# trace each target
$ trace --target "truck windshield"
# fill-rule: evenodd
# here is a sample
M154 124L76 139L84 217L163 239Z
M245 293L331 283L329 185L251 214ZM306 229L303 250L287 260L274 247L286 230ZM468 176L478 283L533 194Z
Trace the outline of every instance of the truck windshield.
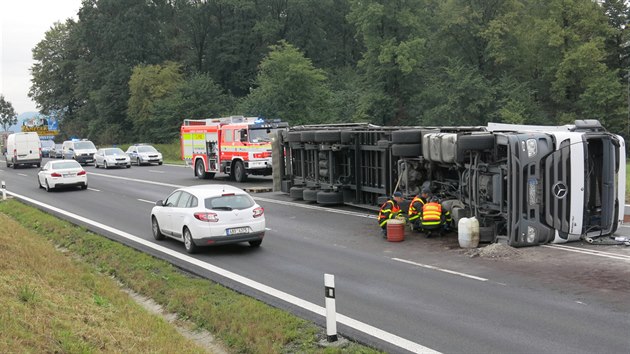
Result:
M262 128L264 129L250 129L249 132L249 142L253 143L266 142L271 142L272 140L272 134L275 132L279 131L281 129Z
M615 172L618 168L619 162L615 144L610 136L587 136L585 147L586 151L585 182L586 189L585 194L585 218L582 232L587 233L595 231L606 231L612 226L614 215L613 217L616 195Z

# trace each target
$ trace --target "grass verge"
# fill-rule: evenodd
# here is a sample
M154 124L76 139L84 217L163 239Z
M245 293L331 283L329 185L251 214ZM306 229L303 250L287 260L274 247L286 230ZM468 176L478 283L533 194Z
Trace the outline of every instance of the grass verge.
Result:
M169 263L150 256L64 221L14 200L0 202L0 212L13 219L31 232L25 233L10 233L12 238L29 240L27 250L17 253L0 242L0 259L15 258L22 264L29 259L39 259L44 263L47 257L42 257L35 246L45 244L50 248L48 241L76 255L96 272L114 276L127 287L158 302L166 311L177 314L214 334L230 351L242 353L377 353L372 349L352 342L346 348L321 348L317 344L321 337L325 337L322 329L287 312L272 307L207 280L187 276ZM30 300L48 292L61 293L48 288L42 289L36 284L16 282L20 273L15 273L6 283L16 283L12 291L2 295L0 301L7 296L18 297L21 306L28 306ZM102 307L99 303L111 304L103 309L112 312L120 306L109 293L102 294L92 278L77 277L74 287L85 288L94 296L81 299L81 302L93 302L98 310ZM128 347L121 348L117 347L99 348L97 342L84 350L79 347L74 350L63 349L59 351L89 351L93 350L147 352L182 352L187 350L168 350L164 347L140 349ZM40 279L48 284L56 282L67 276L65 266L61 264L50 264L45 267L57 273L56 279L48 281L49 275L42 275ZM59 337L67 336L69 341L78 341L81 346L85 335L72 329L60 329ZM62 316L77 316L74 307L51 307L51 318ZM127 309L113 314L110 320L116 323L119 317L128 316ZM25 345L18 348L37 351L42 348ZM92 321L88 312L82 320ZM167 342L172 341L172 335L164 336ZM26 338L30 330L18 329L23 331ZM0 276L7 276L4 270ZM6 332L0 329L4 338Z

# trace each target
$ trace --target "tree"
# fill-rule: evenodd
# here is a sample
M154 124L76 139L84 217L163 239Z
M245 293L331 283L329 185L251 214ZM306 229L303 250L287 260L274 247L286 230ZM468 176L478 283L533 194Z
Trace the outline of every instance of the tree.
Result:
M326 77L323 70L315 68L310 61L297 48L282 40L278 45L272 46L269 54L261 63L255 86L241 104L240 108L245 114L273 118L280 118L293 124L302 124L323 122L328 119L328 101L330 97L330 91L326 84Z
M4 95L0 95L0 124L5 132L7 131L10 126L17 123L17 115L11 103L5 99Z

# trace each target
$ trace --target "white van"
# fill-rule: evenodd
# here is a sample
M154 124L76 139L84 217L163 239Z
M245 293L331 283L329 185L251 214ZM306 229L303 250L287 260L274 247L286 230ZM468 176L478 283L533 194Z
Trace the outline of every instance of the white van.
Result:
M97 151L95 145L90 141L86 139L81 140L74 140L64 141L62 145L62 159L73 159L82 164L94 163L94 155Z
M15 168L19 165L35 165L36 167L40 167L42 159L40 138L36 132L20 132L11 134L7 137L5 157L7 166Z

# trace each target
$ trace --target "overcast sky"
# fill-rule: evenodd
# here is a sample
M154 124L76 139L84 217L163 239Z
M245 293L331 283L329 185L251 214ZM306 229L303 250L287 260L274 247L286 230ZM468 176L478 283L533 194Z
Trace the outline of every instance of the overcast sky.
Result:
M49 30L55 22L63 22L69 18L77 19L77 13L81 6L81 0L0 0L0 94L4 95L6 100L10 102L18 114L29 111L37 111L36 104L27 96L31 83L30 68L33 64L32 55L32 48L44 38L45 32Z

